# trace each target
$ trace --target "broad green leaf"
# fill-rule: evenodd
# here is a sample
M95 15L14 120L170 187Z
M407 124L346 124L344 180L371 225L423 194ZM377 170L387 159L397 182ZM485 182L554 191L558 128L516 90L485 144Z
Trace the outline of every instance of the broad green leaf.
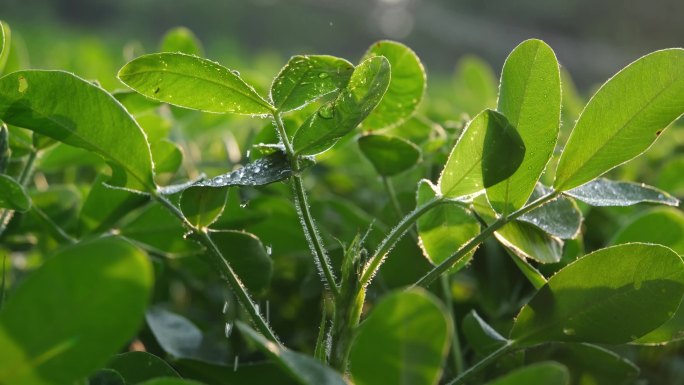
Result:
M159 357L149 353L141 351L134 351L116 355L108 364L107 367L117 371L124 379L127 384L135 384L158 377L179 377L178 373L167 363Z
M433 265L437 265L453 254L468 241L480 233L480 223L459 205L450 203L439 205L433 208L419 218L417 224L419 243L424 255ZM418 185L417 198L417 207L436 197L435 187L427 180L421 180ZM457 271L471 260L473 251L460 263L452 267L451 271Z
M472 116L474 116L484 109L495 108L497 95L497 80L493 70L487 62L478 57L466 55L458 61L454 78L454 86L453 99L459 112L463 111Z
M31 207L31 199L23 187L17 182L9 176L0 174L0 208L1 208L23 212L28 211Z
M160 50L164 52L178 52L191 55L202 56L204 52L201 42L199 40L191 30L185 27L176 27L166 32L166 33L162 39L160 46Z
M0 174L4 174L10 161L11 152L10 145L9 129L4 123L0 121Z
M230 186L259 186L268 184L283 180L289 177L292 172L291 165L286 155L281 150L273 153L248 164L237 170L229 173L217 176L213 178L200 181L194 184L196 186L221 187ZM308 160L302 159L306 162Z
M135 209L141 206L149 200L149 197L123 190L110 188L103 184L106 177L101 175L94 181L86 199L81 208L77 234L83 235L105 231L115 224L126 215Z
M513 50L506 60L502 72L497 110L504 115L520 136L526 150L521 164L511 176L499 183L487 188L487 197L496 211L506 215L522 207L527 201L534 189L537 182L553 153L559 133L560 123L561 95L559 67L553 50L542 41L533 39L522 43Z
M11 36L11 31L9 27L6 22L0 20L0 75L3 74L7 61L9 57L11 44L12 41Z
M619 244L631 242L643 242L663 245L670 248L681 256L684 256L684 213L674 208L656 208L638 216L628 223L616 233L610 244ZM659 344L684 338L684 307L680 305L674 316L669 321L634 342L648 344Z
M201 348L203 337L201 330L189 320L182 316L171 312L159 306L154 306L146 312L145 317L148 325L152 333L163 350L174 357L179 358L202 358Z
M409 169L419 162L421 155L420 149L414 144L404 139L397 137L375 134L361 136L358 140L359 148L364 156L369 160L377 172L383 177L392 176L398 174Z
M181 53L159 53L141 56L128 63L119 71L118 76L123 83L138 92L150 98L181 107L216 113L259 114L269 114L273 107L256 92L253 87L244 82L236 71L232 71L213 61Z
M593 206L628 206L645 202L663 204L671 206L678 206L680 201L665 192L648 185L630 182L614 181L603 178L599 178L583 185L564 192L567 195Z
M486 355L491 353L497 349L508 343L507 339L501 335L482 319L475 310L471 310L464 318L462 322L462 329L469 346L473 348L479 355Z
M598 250L581 258L560 270L548 282L523 308L517 317L510 336L519 346L529 346L549 341L621 344L634 341L669 320L677 309L684 293L684 263L679 256L667 247L649 244L631 243Z
M364 59L379 56L386 58L389 62L391 69L390 83L381 102L377 106L363 122L363 127L370 130L379 129L400 124L412 116L424 96L426 87L426 76L423 65L417 55L410 48L399 42L384 40L373 44L364 55Z
M440 378L452 331L448 316L438 301L425 291L417 289L395 293L383 297L360 326L351 347L350 360L350 372L355 384L359 385L390 384L406 384L423 385L436 384Z
M270 257L270 252L266 250L260 239L254 235L243 231L222 230L210 232L210 236L224 257L240 278L245 285L253 295L262 295L269 287L273 269L273 263Z
M275 78L271 87L270 94L274 107L283 112L300 108L325 95L345 87L355 67L346 60L332 56L322 55L293 56Z
M183 153L180 146L167 139L162 139L151 143L150 148L156 173L175 173L181 165L183 160Z
M684 48L656 51L637 60L626 67L605 83L587 104L576 124L559 160L554 186L556 190L565 191L581 185L601 175L611 169L634 158L649 148L667 126L684 112Z
M127 385L123 377L116 370L104 368L99 370L94 374L88 378L88 385Z
M180 202L180 207L183 213L190 223L199 228L204 228L208 227L217 220L222 213L226 204L228 193L228 187L207 187L193 186L183 191Z
M329 149L343 136L351 131L362 122L381 101L390 83L390 63L383 57L372 57L364 61L355 68L345 89L343 89L334 101L324 104L301 125L294 135L293 142L294 149L298 155L314 155Z
M282 368L291 378L296 379L301 385L347 385L348 383L342 376L331 368L324 365L312 357L296 352L290 350L275 344L256 332L247 325L237 320L236 325L244 338L253 343L265 354Z
M676 156L668 157L667 161L660 169L657 178L656 187L669 192L676 196L684 196L684 178L680 177L684 174L684 154Z
M292 379L288 378L286 373L276 364L269 362L256 362L243 363L239 361L226 365L212 364L196 360L183 359L175 361L175 365L178 369L183 377L201 381L214 385L237 385L241 384L258 385L292 385L300 383Z
M512 175L522 162L525 152L525 148L522 140L514 128L509 124L504 116L492 110L485 110L476 116L469 124L452 150L442 172L438 183L442 194L446 197L459 197L474 194L503 181Z
M570 375L566 367L556 362L548 361L525 366L493 381L487 383L487 385L528 385L532 384L555 385L570 385Z
M169 377L158 378L149 380L136 385L203 385L202 383L194 381L177 378Z
M101 367L133 337L139 329L152 285L152 267L146 255L129 243L116 238L108 237L80 243L65 249L47 259L43 265L30 275L12 292L0 314L0 384L68 384L86 376Z
M550 202L519 217L519 220L525 222L532 224L553 236L563 239L574 239L579 233L582 222L582 214L574 201L562 196ZM530 198L529 203L551 192L550 189L538 183Z
M44 71L32 70L15 72L0 78L0 119L8 123L29 129L72 146L79 147L102 156L112 168L112 177L108 183L113 186L142 191L151 191L156 188L153 178L152 164L149 146L141 129L124 108L110 95L103 89L72 74L59 71Z

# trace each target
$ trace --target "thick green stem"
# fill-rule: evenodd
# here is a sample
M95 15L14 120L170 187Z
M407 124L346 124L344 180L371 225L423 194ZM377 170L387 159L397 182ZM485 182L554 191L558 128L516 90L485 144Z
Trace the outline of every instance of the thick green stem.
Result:
M458 375L463 372L464 368L463 356L462 355L458 330L458 326L454 312L453 302L451 292L449 285L449 279L447 275L443 275L441 278L442 294L444 298L445 304L453 322L453 331L451 345L451 351L454 364L455 374Z
M157 192L153 192L152 197L166 208L170 212L181 220L185 227L191 231L195 240L200 243L207 249L208 253L203 254L218 268L222 276L228 283L242 306L249 315L259 331L266 337L272 341L279 344L277 337L257 309L256 305L247 292L245 287L239 278L216 245L210 238L208 233L190 223L179 209L165 197Z
M541 197L535 201L512 213L507 216L500 218L482 231L482 232L468 242L457 251L437 266L430 271L411 287L420 286L427 287L436 279L454 265L459 262L469 254L469 252L482 243L486 239L509 222L529 212L558 197L561 192L552 192L549 194Z
M280 114L279 112L274 112L273 115L277 130L285 148L286 153L290 159L292 169L293 169L292 181L295 204L304 230L307 241L326 286L337 300L340 294L339 286L337 286L331 263L328 257L321 238L311 214L302 178L299 174L300 168L299 161L289 140Z
M453 380L447 383L447 385L456 385L465 384L470 378L484 369L491 364L497 359L503 355L509 352L515 348L514 342L509 342L504 345L471 367Z

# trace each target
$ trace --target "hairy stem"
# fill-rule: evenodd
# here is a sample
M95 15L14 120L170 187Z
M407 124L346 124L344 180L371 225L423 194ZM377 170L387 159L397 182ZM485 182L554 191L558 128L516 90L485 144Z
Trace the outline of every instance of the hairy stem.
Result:
M515 345L514 342L509 342L504 345L481 360L453 380L447 383L447 385L457 385L464 384L474 375L478 373L494 362L498 358L514 349Z

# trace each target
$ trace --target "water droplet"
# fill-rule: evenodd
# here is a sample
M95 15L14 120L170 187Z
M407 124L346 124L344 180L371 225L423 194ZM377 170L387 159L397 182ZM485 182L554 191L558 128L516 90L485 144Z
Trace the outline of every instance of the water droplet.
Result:
M269 256L272 254L272 247L271 245L267 245L265 248L266 252Z
M251 150L247 150L246 155L247 158L249 158L251 153Z
M260 312L260 306L259 304L255 304L254 307L254 308L257 314L258 313Z
M250 201L244 201L240 203L240 207L242 208L246 208L248 206L249 202Z
M321 73L317 76L321 79L324 79L329 77L329 75L327 73L323 72L324 73Z
M237 354L234 359L234 363L233 368L234 372L236 372L238 368L239 362L239 357Z
M224 305L222 309L222 313L225 314L226 314L229 308L229 304L227 300L226 302L225 300Z
M231 73L236 76L240 76L240 72L236 70L230 70Z
M226 338L230 338L231 335L233 330L233 326L232 322L226 322L224 328L224 334Z
M571 328L564 328L563 331L564 334L568 336L572 336L576 334L576 333L575 329Z
M318 114L321 118L325 119L329 119L333 118L334 114L334 106L331 104L326 104L319 109Z
M21 93L25 93L28 88L28 83L25 77L23 76L19 76L18 79L18 92Z

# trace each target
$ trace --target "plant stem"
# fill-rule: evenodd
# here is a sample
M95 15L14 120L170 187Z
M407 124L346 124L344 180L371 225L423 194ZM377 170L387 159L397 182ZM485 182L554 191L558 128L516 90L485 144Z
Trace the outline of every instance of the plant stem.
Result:
M401 208L397 198L396 193L392 184L388 177L382 176L381 178L385 189L389 197L392 206L397 216L397 219L401 219L404 215Z
M510 351L515 347L515 343L513 341L509 341L504 345L481 360L450 382L445 385L458 385L463 384L474 375L478 373L484 369L492 363L497 359Z
M451 347L454 364L455 374L458 375L463 372L464 368L463 356L462 355L458 330L458 326L454 312L453 302L449 285L449 279L447 275L441 275L441 280L442 292L447 310L452 320L453 328Z
M29 178L32 173L36 159L38 154L37 150L32 149L21 173L17 182L21 185L25 187L27 183ZM0 236L3 234L12 218L14 214L14 210L4 209L0 211Z
M335 299L338 299L340 295L340 290L336 283L331 263L328 257L321 238L311 214L301 175L299 175L300 168L299 161L288 138L280 113L276 111L272 113L276 126L278 132L284 145L287 156L290 160L293 171L292 182L295 204L311 251L315 258L325 285L332 293Z
M554 191L538 199L505 217L500 218L473 238L453 254L437 266L430 271L412 286L411 288L418 286L427 287L438 277L463 258L467 256L469 252L502 227L509 222L529 212L558 197L561 192Z
M195 240L205 246L208 252L202 255L208 256L210 261L218 268L222 276L228 283L242 306L247 312L259 331L267 338L274 342L279 344L277 337L257 309L256 305L247 292L245 287L239 278L216 245L211 239L205 230L195 227L172 202L162 195L155 191L150 195L158 202L174 215L181 220L185 227L189 229L193 234Z

